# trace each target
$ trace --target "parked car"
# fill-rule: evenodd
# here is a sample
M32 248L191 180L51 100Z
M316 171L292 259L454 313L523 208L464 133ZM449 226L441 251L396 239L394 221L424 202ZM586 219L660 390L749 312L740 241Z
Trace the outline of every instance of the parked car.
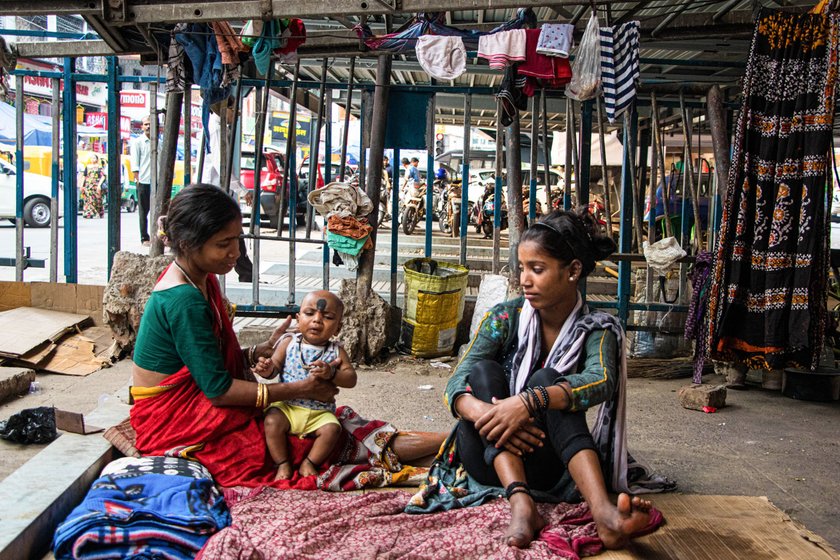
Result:
M48 227L51 219L51 206L52 182L50 177L24 172L24 197L23 216L25 225L32 227ZM0 160L0 219L7 219L14 222L16 215L16 168L4 160Z
M278 225L278 205L280 201L280 190L283 183L283 176L285 164L285 159L283 154L273 148L265 148L264 153L264 164L260 173L260 219L268 221L269 227L276 229ZM254 152L242 152L240 168L240 181L245 191L253 193L254 187L254 177L256 156ZM296 214L300 220L305 213L306 185L299 178L298 185L298 203L296 207ZM286 192L285 203L288 208L289 193ZM244 203L245 199L241 199L240 204Z

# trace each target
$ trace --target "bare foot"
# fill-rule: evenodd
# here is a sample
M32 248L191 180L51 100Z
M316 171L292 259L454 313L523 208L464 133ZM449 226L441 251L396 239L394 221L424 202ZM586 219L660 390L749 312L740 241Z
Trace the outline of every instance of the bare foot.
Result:
M652 503L637 496L633 497L625 493L618 495L617 505L601 519L596 518L596 525L598 534L607 549L619 549L625 547L633 534L645 528L649 522Z
M293 472L292 465L290 461L287 460L278 465L277 472L275 476L275 480L289 480L292 476Z
M511 522L504 536L504 541L507 545L519 548L527 548L546 523L537 510L536 505L531 497L524 492L520 492L511 496L510 500L511 514Z
M314 475L318 475L318 471L314 464L309 458L305 458L300 465L299 472L302 477L310 476Z

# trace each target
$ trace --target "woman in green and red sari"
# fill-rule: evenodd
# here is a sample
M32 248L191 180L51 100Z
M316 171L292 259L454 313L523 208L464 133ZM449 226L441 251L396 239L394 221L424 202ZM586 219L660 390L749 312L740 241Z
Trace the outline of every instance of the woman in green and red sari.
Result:
M216 277L232 270L239 255L239 239L242 233L240 209L233 199L216 186L198 185L186 188L173 199L163 228L175 258L159 279L144 309L134 353L132 425L137 433L136 448L145 455L174 455L196 459L207 466L221 486L270 484L276 471L266 453L260 411L267 394L268 402L296 398L309 398L332 402L338 391L333 384L312 378L290 384L258 385L249 374L247 366L255 354L270 355L270 340L252 349L240 349Z

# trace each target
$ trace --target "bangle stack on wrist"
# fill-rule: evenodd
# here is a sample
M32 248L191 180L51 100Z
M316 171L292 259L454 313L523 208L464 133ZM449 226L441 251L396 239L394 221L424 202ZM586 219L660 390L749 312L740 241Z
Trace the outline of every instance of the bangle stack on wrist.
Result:
M541 385L536 387L526 387L518 395L525 405L530 417L535 418L539 418L544 417L545 413L548 409L550 404L550 398L547 389Z
M256 407L260 409L264 409L268 406L269 402L269 393L267 385L258 382L257 387Z

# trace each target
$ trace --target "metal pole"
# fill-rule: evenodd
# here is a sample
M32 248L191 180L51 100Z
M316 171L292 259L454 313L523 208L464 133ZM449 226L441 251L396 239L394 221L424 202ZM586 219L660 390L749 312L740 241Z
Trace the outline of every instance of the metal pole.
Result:
M503 147L502 138L503 132L500 115L502 114L503 110L500 98L497 98L496 141L495 174L494 205L493 224L494 224L493 235L492 274L498 274L500 267L500 240L501 218L502 180L503 152Z
M328 64L328 58L323 58L319 94L318 111L316 125L314 131L312 131L312 146L310 153L309 179L308 184L307 193L314 191L317 183L319 153L321 129L323 124L324 118L326 85ZM314 210L311 205L306 205L306 238L310 239L314 218ZM327 162L328 155L324 157Z
M297 137L296 131L297 127L297 121L296 117L297 109L297 98L300 64L299 59L295 64L291 91L289 113L286 137L286 148L284 165L283 184L278 197L277 238L282 236L283 225L287 202L286 197L288 192L290 202L291 194L292 176L296 176L296 170L294 165L292 165L293 157L296 153Z
M580 153L577 161L580 166L580 171L576 173L578 185L578 196L577 201L578 205L586 206L589 204L590 192L590 177L592 124L593 102L589 100L582 103L581 108Z
M110 280L114 256L121 249L121 203L122 195L120 135L120 102L118 77L119 71L118 59L115 55L107 58L108 76L108 96L107 117L108 129L107 133L108 155L108 189L107 193L108 205L108 234L107 275Z
M469 182L471 130L471 114L472 94L466 94L464 104L464 142L463 147L461 195L460 216L460 257L459 261L461 265L466 265L467 253L467 239L470 208L469 207ZM397 161L395 156L395 167L398 160Z
M625 113L624 117L623 138L623 158L621 182L622 186L622 198L620 207L621 217L619 247L621 253L629 253L632 246L632 240L633 204L628 202L634 195L633 182L634 178L632 166L633 149L631 145L632 139L635 135L634 129L637 124L637 114L634 110L631 114ZM618 295L618 315L623 327L627 327L629 311L631 280L631 262L623 260L619 262Z
M537 115L539 104L539 92L536 92L531 103L531 128L530 167L529 198L528 225L531 226L536 222L536 196L537 184L538 162L538 119ZM550 183L547 183L545 188L550 190Z
M332 89L327 89L325 97L325 169L324 173L325 177L325 185L332 182L332 115ZM323 269L322 286L324 290L328 290L330 282L329 257L329 247L326 243L322 246L323 256ZM325 218L322 233L322 237L325 242L327 239L326 222Z
M370 296L375 261L376 241L379 222L380 195L383 171L383 161L389 97L389 89L391 73L391 54L379 55L377 60L376 83L373 106L373 115L370 134L370 158L366 191L373 205L373 209L369 216L369 221L373 229L370 236L373 244L372 248L362 251L359 256L359 266L357 274L356 296L360 303L368 300ZM366 323L363 328L367 329Z
M73 76L75 69L75 58L65 58L63 72L64 89L63 93L64 143L63 158L65 163L64 168L64 273L66 283L76 283L78 276L77 263L78 249L77 244L78 222L77 214L78 208L76 133L76 102L75 83Z
M550 160L550 152L548 142L548 121L547 98L546 92L543 87L540 91L540 95L542 106L542 136L544 156L546 195L546 206L545 213L548 214L553 210L551 189Z
M571 207L572 166L573 164L572 145L574 141L572 113L572 104L570 99L566 97L565 102L566 134L564 177L565 183L563 198L563 209L568 211Z
M685 161L683 171L687 177L691 192L691 200L694 216L695 230L696 232L694 242L695 247L698 252L702 249L702 243L701 239L702 235L700 216L698 184L695 184L695 179L693 171L693 156L691 140L692 129L682 90L679 95L680 99L681 118L682 117L685 141L685 146L687 154L687 161ZM685 192L683 192L683 198L685 198Z
M601 166L604 188L604 204L608 231L610 236L613 237L612 208L612 201L611 190L609 182L607 160L606 155L604 122L603 115L603 111L600 99L600 94L596 98L599 133L599 140L601 160Z
M150 109L151 114L150 125L150 164L151 168L150 187L150 197L151 201L156 200L158 183L158 149L159 127L157 97L158 91L158 81L153 81L150 85ZM150 227L155 228L155 221L150 218ZM155 203L150 203L151 209L155 208Z
M424 254L427 258L431 257L432 249L433 214L435 210L433 206L434 186L434 157L435 135L435 98L430 96L427 112L427 133L426 137L427 157L427 175L426 179L427 185L426 192L425 213L425 247Z
M347 151L349 131L349 125L351 112L354 80L354 74L356 57L350 57L350 63L344 121L344 127L342 131L342 140L340 160L339 181L344 183L345 177L345 169L347 158ZM392 167L396 169L396 161ZM391 226L394 227L394 221Z
M205 159L205 155L207 143L206 131L202 129L201 139L199 143L199 148L197 156L198 157L196 167L196 182L198 183L203 182L203 176Z
M658 106L655 92L651 92L651 97L652 133L656 139L657 153L659 159L658 163L662 184L663 212L663 218L665 222L665 229L667 237L673 237L673 232L670 220L669 211L669 191L665 169L664 149L665 149L661 133Z
M184 90L184 106L183 110L184 130L184 185L188 185L192 184L192 164L191 145L192 141L191 132L191 94L192 90L191 85L187 80Z
M50 235L50 282L57 283L58 275L58 226L60 186L60 149L61 111L59 98L60 92L60 84L57 78L51 79L52 87L52 103L51 107L52 125L52 156L51 179L51 212Z
M396 183L399 178L398 165L400 161L400 148L394 148L393 156L394 182L392 185L391 233L390 266L391 279L390 277L390 305L395 308L397 304L398 268L398 254L399 208L399 188Z
M580 174L580 164L578 138L576 119L576 104L574 100L567 100L571 106L570 112L571 134L573 141L571 146L572 152L573 171L576 185L574 199L572 202L574 206L578 206L582 204L580 200L581 179Z
M242 88L241 79L236 84L234 92L234 110L233 123L229 124L227 117L229 109L226 103L223 102L222 115L220 115L221 125L220 134L225 135L226 139L225 145L227 150L224 154L226 159L222 167L223 172L221 179L223 188L230 194L231 177L233 176L233 167L236 143L236 136L237 126L240 116L240 108ZM256 161L255 177L261 168L258 164L260 160L260 154L256 154ZM259 192L255 187L254 199L259 199ZM252 225L255 220L251 219ZM270 69L267 73L271 73Z
M509 285L518 286L519 275L518 270L519 265L517 249L524 226L524 219L522 197L521 162L521 152L520 139L521 135L519 115L518 111L513 117L511 124L506 131L507 203L508 213L509 248L508 265Z
M255 133L255 154L254 187L251 212L252 217L249 228L250 233L255 235L252 254L253 254L252 295L254 305L259 305L259 291L260 235L261 220L253 216L259 216L260 207L259 202L259 196L261 192L261 172L264 158L263 147L270 95L270 85L274 69L274 62L271 61L266 72L265 83L262 89L262 97L257 109ZM234 122L234 129L237 123Z
M24 77L20 75L15 75L15 99L16 119L15 126L16 130L15 171L16 196L15 213L16 244L15 279L19 282L23 282L23 272L25 268L24 231L23 209L25 192L24 179L24 154L23 150L24 132Z
M707 93L707 114L710 126L715 164L715 172L716 182L720 203L725 201L729 169L731 164L730 155L730 145L727 130L727 120L723 102L723 95L718 85L713 85ZM714 201L710 200L710 207Z
M650 135L651 157L650 179L648 193L648 204L649 210L647 218L648 232L647 236L648 242L652 244L656 239L656 193L659 171L659 159L657 137L654 130L651 130L652 134ZM653 299L653 272L650 267L646 267L646 303L652 303ZM653 129L653 120L651 117L650 124L650 128Z
M159 160L160 167L153 169L152 178L157 177L159 189L155 190L152 197L150 227L156 233L157 217L167 213L172 193L176 155L183 96L183 92L171 91L166 94L165 124L161 158ZM163 254L163 245L159 236L152 234L149 255L156 256ZM154 125L155 119L151 120L154 129Z

